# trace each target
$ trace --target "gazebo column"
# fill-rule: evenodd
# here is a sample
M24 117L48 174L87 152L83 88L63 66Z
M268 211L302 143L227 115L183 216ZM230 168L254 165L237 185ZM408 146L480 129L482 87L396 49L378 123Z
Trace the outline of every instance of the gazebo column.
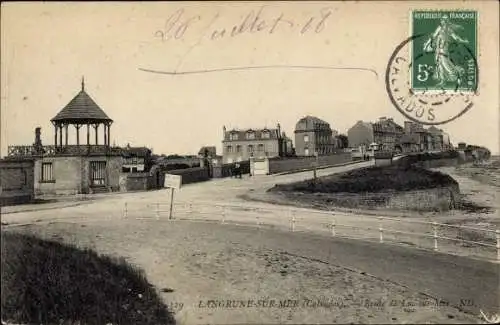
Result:
M68 146L68 125L70 124L65 124L65 145Z
M108 135L107 133L108 137L108 146L110 146L110 130L111 124L108 124Z
M104 133L104 145L107 146L108 146L107 130L107 125L105 124L103 125Z
M61 123L59 126L59 137L60 147L63 147L63 126Z
M88 123L87 126L87 146L90 146L90 127Z
M80 144L79 137L79 130L81 126L82 125L77 124L75 125L76 131L76 138L77 146L81 145Z
M54 123L54 131L55 129L54 138L54 145L56 149L58 146L57 141L58 127L56 123Z
M99 124L95 124L94 126L95 130L95 144L98 145L98 130Z

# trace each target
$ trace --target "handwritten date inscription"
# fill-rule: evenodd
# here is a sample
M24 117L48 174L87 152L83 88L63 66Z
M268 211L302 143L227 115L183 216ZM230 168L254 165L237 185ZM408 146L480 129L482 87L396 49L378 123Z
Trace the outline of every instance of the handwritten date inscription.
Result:
M319 34L323 31L328 20L332 14L332 10L328 8L319 9L317 13L301 19L294 19L281 13L270 18L264 17L264 6L257 10L252 10L243 17L240 22L228 27L216 27L216 23L220 20L221 16L217 13L210 17L206 17L199 15L187 15L184 9L179 9L175 13L168 17L163 28L156 31L154 35L162 41L183 39L192 30L198 30L198 38L207 38L211 40L215 40L232 37L244 34L265 33L272 34L278 31L287 31L296 32L300 34L313 33Z

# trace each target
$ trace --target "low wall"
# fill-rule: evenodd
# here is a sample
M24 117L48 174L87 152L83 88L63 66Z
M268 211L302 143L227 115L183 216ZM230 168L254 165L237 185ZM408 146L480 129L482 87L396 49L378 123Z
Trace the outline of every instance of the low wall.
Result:
M166 173L170 174L183 176L182 177L182 185L187 184L205 181L209 180L210 178L209 170L207 168L199 167L194 167L196 168L192 168L182 169L169 171Z
M121 173L119 182L120 186L120 192L137 191L144 191L148 190L152 188L154 179L149 173Z
M34 185L35 181L34 174L34 160L19 160L9 159L7 160L0 160L0 206L4 206L18 204L23 204L31 202L35 198Z
M405 210L428 211L446 211L455 208L460 199L460 194L458 186L443 187L430 189L398 192L382 192L358 194L352 193L337 193L327 194L323 193L311 194L307 194L297 193L297 199L310 200L313 195L314 199L321 200L324 204L346 208L369 209L382 209ZM292 199L296 196L293 195Z
M316 161L316 157L312 157L308 156L309 157L280 158L282 157L269 159L269 173L272 174L291 171L313 168ZM318 167L322 167L332 165L340 164L352 161L351 154L349 153L338 153L338 154L323 156L319 156L317 159L318 163Z

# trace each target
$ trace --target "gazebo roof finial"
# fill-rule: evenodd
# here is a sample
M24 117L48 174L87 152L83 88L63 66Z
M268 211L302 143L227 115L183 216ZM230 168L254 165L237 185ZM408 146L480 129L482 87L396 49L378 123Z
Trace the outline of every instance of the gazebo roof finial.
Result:
M84 76L82 76L81 87L82 85L82 91L84 91L85 82L84 81Z

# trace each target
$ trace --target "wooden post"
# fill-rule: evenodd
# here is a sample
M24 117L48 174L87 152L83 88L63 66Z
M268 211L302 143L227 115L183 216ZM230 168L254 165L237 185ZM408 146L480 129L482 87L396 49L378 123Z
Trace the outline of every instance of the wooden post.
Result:
M107 145L110 146L110 130L111 124L108 124L108 131L107 135L108 137L108 141Z
M76 135L77 146L81 145L80 144L79 135L79 128L82 126L80 125L77 124L76 126L75 124L76 132L77 130Z
M59 133L60 139L59 139L60 141L60 147L64 146L63 145L63 128L62 123L59 127L59 129L60 135Z
M156 218L159 219L160 215L159 207L159 203L157 201L156 206Z
M296 223L295 217L295 213L292 209L291 212L291 221L290 219L291 224L290 228L293 233L295 230L295 221Z
M335 237L336 233L335 232L335 219L333 219L331 225L331 233L332 237Z
M91 125L87 124L87 146L91 145L90 144L90 126Z
M58 145L57 143L57 139L58 129L57 124L54 124L55 131L54 140L54 145L57 150Z
M222 212L221 223L224 224L225 222L226 207L224 205L222 208Z
M124 215L122 216L127 217L127 211L128 213L127 208L127 202L125 202L124 209Z
M434 247L434 251L437 251L438 249L438 245L437 228L437 223L435 222L433 222L433 235Z
M169 220L173 219L172 218L173 207L174 193L174 188L171 188L171 194L170 205Z
M104 145L108 146L106 145L108 145L107 132L107 125L105 124L103 125L104 133Z
M65 145L68 146L68 124L65 124Z
M499 261L500 263L500 231L498 228L496 231L496 241L497 257L497 261Z
M98 130L99 124L95 124L94 129L95 127L95 144L98 145Z
M382 219L383 221L382 217L377 218L379 219L379 242L382 243L383 243L383 232Z

